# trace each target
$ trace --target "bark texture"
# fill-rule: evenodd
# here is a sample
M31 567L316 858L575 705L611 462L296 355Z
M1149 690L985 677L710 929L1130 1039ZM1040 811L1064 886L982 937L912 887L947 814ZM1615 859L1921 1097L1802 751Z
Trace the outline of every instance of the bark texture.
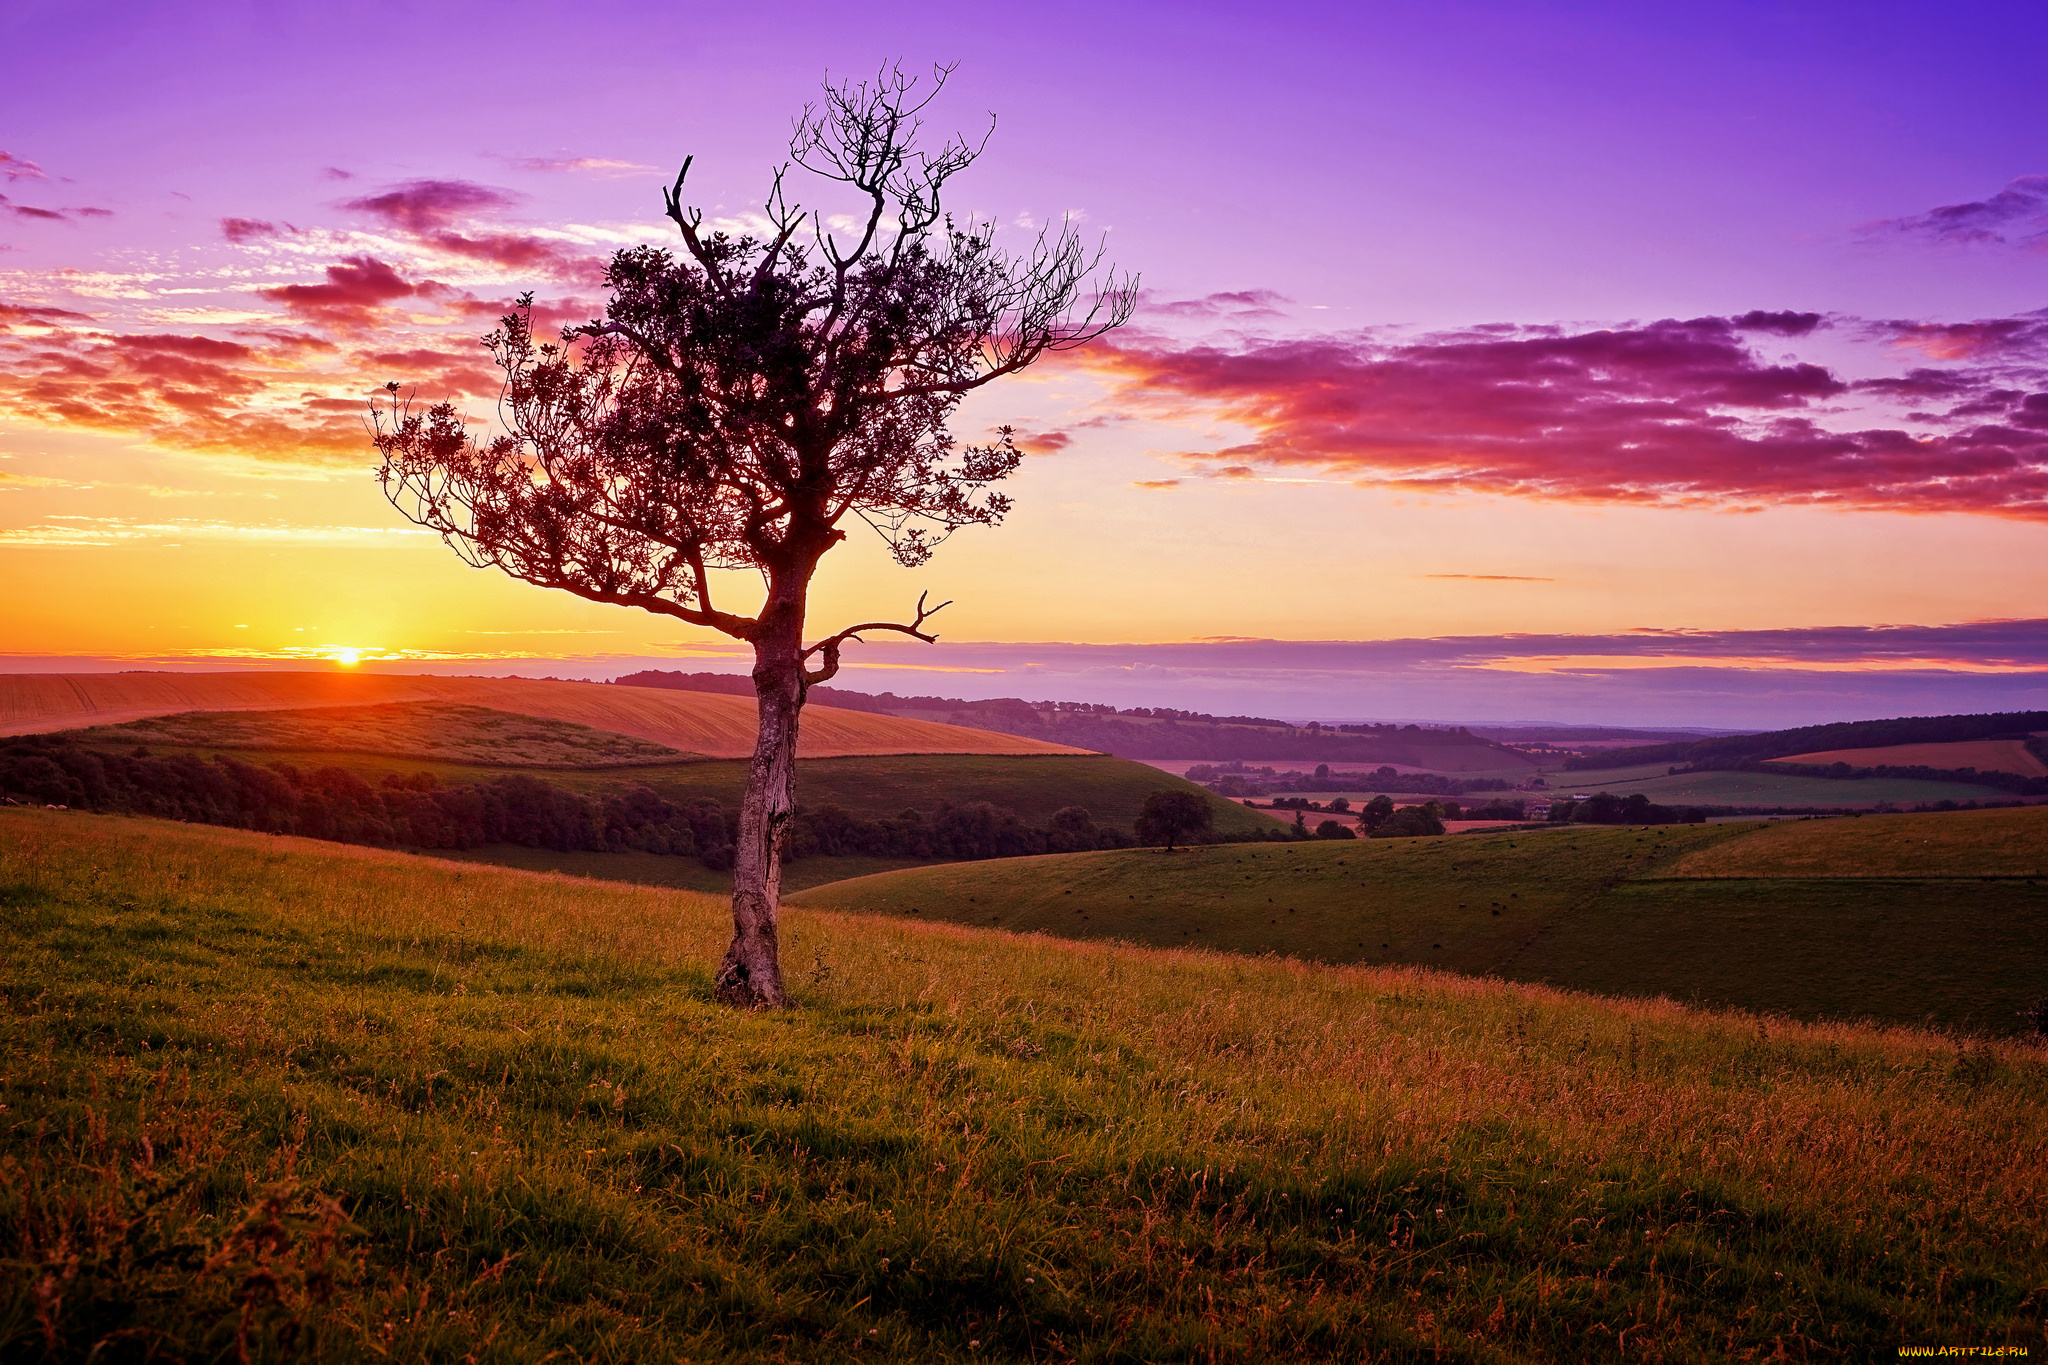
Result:
M735 932L715 979L715 996L724 1004L747 1008L778 1008L788 1003L779 962L779 905L782 856L795 810L796 754L805 689L801 598L777 612L765 612L764 633L755 642L756 662L753 675L757 699L758 726L734 853L732 909Z

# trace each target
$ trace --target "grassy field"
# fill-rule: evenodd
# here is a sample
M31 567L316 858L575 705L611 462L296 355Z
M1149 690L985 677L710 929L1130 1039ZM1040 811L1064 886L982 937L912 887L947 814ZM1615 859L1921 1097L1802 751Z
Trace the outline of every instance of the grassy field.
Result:
M1607 791L1624 796L1639 792L1658 804L1842 808L1874 806L1881 803L1905 805L1951 801L2009 800L2010 792L1976 784L1896 778L1841 780L1752 771L1706 771L1667 775L1662 767L1649 772L1637 767L1612 773L1560 771L1551 775L1552 795Z
M711 870L695 857L665 856L636 851L606 852L558 851L514 845L490 845L462 851L438 850L431 857L644 886L689 890L725 898L731 894L732 872ZM782 885L786 894L849 878L932 864L916 860L842 856L817 856L784 864Z
M274 1358L469 1360L1502 1360L1889 1359L1900 1345L2040 1346L2048 1256L2048 1056L2038 1047L1612 1002L1407 968L1330 968L799 911L783 940L801 1005L782 1014L738 1015L707 1003L726 912L713 900L196 827L41 811L0 811L6 1012L0 1014L0 1353L9 1359Z
M1789 821L1760 827L1742 839L1720 842L1678 860L1672 875L1694 878L1770 878L1793 877L1848 878L2020 878L2029 885L2048 886L2048 807L2025 807L1950 813L1898 813L1843 819Z
M2011 1033L2022 1027L2016 1011L2048 992L2048 892L2037 872L2048 844L2048 806L2011 810L1638 829L1581 826L1440 838L1070 855L919 869L832 883L796 897L805 906L1166 946L1196 945L1246 954L1273 952L1325 963L1409 964L1623 995L1663 996L1813 1018L1867 1018ZM1870 855L1888 840L1919 841L1913 854Z
M269 711L205 712L166 716L69 732L80 744L126 748L136 745L210 751L289 751L307 755L346 752L429 759L456 764L532 768L612 767L675 763L699 757L642 739L576 724L453 703L418 702Z
M44 732L196 712L256 711L405 703L454 703L581 725L645 740L684 752L738 758L751 753L756 731L755 704L745 697L546 679L413 676L340 672L254 673L0 674L0 734ZM805 757L908 753L1027 754L1076 752L1061 746L999 733L824 707L805 710L799 753Z
M1776 761L1820 765L1842 762L1854 767L1897 766L1923 766L1939 769L1975 768L1981 772L2003 771L2031 777L2048 775L2048 767L2026 747L2022 739L1988 739L1897 745L1869 748L1832 750L1802 754Z

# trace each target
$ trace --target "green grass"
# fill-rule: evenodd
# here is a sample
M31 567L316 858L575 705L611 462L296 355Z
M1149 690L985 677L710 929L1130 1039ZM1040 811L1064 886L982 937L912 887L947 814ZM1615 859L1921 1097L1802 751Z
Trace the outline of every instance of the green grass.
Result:
M1623 884L1546 929L1500 970L1503 976L1607 994L1666 997L1685 1002L1732 1005L1799 1018L1874 1019L2013 1035L2025 1030L2019 1011L2048 994L2048 894L2012 880L1783 879L1744 881L1656 880Z
M1709 771L1668 775L1662 767L1651 773L1637 767L1612 774L1597 772L1564 772L1553 775L1551 796L1607 791L1624 796L1640 792L1654 802L1664 804L1841 808L1874 806L1881 803L1900 805L1930 804L1944 800L1961 801L2010 800L2011 794L2000 789L1974 784L1898 778L1839 780L1763 772Z
M279 1358L281 1338L319 1360L1114 1360L1888 1359L1899 1344L2037 1345L2048 1266L2048 1065L2037 1048L1610 1002L1405 968L1323 968L1197 952L1158 952L814 912L792 913L784 941L800 1008L750 1016L710 1005L707 970L728 932L712 899L160 822L19 810L0 812L0 1103L0 1354L8 1359Z
M2048 991L2048 891L2010 873L2017 850L2048 846L2048 806L2023 810L1641 829L1580 826L1439 838L1069 855L917 869L838 882L797 896L805 906L972 924L1073 938L1283 954L1328 963L1402 963L1615 994L1664 995L1805 1017L1864 1017L2010 1033L2022 1027L2016 1012ZM1769 876L1773 850L1843 841L1842 866L1873 865L1856 851L1888 827L1924 851L1898 867L1941 868L1939 874L1833 881L1802 861L1800 879ZM1764 862L1744 858L1750 840L1763 840Z
M709 870L695 857L666 856L634 851L610 852L564 852L511 845L490 845L462 851L436 850L431 857L639 885L696 891L725 897L731 893L732 873ZM840 880L928 864L920 860L818 855L785 864L781 883L786 894Z
M356 706L277 710L186 713L67 732L80 743L126 749L138 744L183 749L295 752L308 754L363 753L505 768L613 767L685 761L695 756L639 738L572 723L457 703L412 702Z
M1686 877L1963 878L2012 876L2032 884L2048 882L2048 809L2030 806L1969 812L1880 814L1848 820L1802 820L1771 824L1742 839L1720 843L1682 860L1673 871Z

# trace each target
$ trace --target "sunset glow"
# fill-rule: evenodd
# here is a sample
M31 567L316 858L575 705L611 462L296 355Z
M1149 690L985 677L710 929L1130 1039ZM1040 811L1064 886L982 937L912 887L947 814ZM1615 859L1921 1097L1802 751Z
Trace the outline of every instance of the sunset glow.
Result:
M2006 622L2048 636L2048 182L2036 138L2043 96L2021 56L2048 21L2017 4L1933 32L1900 10L1734 6L1695 16L1611 6L1542 15L1482 5L1412 13L1307 5L1253 26L1226 9L1131 6L1087 18L1101 41L1071 50L1057 21L914 6L861 26L822 11L793 27L763 16L368 9L346 23L307 9L211 27L145 14L111 47L90 10L45 9L0 19L22 74L0 98L0 572L0 649L22 669L328 665L603 676L669 660L743 661L674 622L473 573L379 495L363 417L387 381L490 422L501 382L476 340L524 290L550 327L593 317L610 252L673 240L659 197L685 155L716 228L751 231L790 116L823 77L898 55L961 60L934 126L998 126L957 200L1015 250L1043 223L1073 216L1146 280L1132 327L973 397L956 432L969 442L1008 422L1028 453L1006 526L962 533L917 572L895 568L865 531L832 556L812 600L819 633L935 595L945 641L1154 648L1221 634L1284 641L1497 640L1488 677L1568 673L1575 651L1516 657L1520 636L1613 636L1641 628L1752 632ZM1692 659L1673 651L1603 668L1717 676L1729 695L1773 696L1780 674L1910 675L1927 710L2010 704L2048 705L2038 666L1946 654L1883 662ZM1428 675L1330 672L1308 689L1212 663L1157 678L1161 701L1218 688L1344 715L1431 716L1441 695ZM873 689L1093 697L1141 679L875 648L848 656ZM1482 702L1490 716L1610 714L1599 704L1513 686ZM551 76L603 96L537 105L500 78L547 53ZM366 69L347 35L403 20L409 42ZM1837 697L1853 710L1898 700L1872 691ZM759 583L732 576L728 601L751 602Z

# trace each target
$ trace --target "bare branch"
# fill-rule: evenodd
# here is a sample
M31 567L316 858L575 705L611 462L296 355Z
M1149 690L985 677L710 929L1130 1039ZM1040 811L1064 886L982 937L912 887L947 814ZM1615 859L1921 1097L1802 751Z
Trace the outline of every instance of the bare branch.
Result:
M865 642L861 637L864 632L885 630L905 634L927 643L935 643L938 637L922 630L923 622L953 603L949 600L930 607L925 606L928 594L921 591L913 623L868 622L841 630L803 651L801 658L805 660L822 653L823 661L818 669L805 669L803 677L807 686L827 681L838 673L841 647L846 641Z

